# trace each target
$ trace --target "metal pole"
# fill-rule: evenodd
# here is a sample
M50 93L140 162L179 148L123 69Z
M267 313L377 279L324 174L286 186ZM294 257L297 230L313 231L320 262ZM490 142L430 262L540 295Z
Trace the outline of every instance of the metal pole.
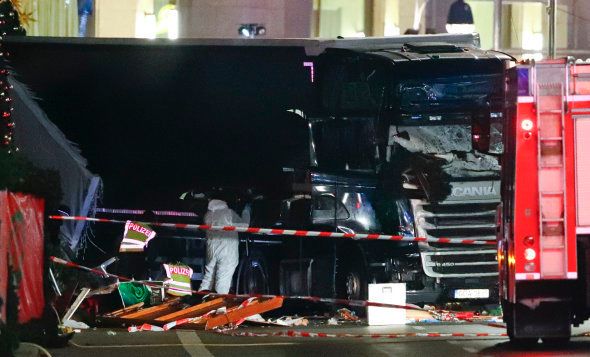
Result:
M317 10L315 14L315 24L314 28L315 32L314 37L320 37L320 29L321 22L320 24L321 18L322 2L321 0L317 0Z
M501 38L502 32L501 34L502 22L502 0L494 0L494 4L493 35L494 42L493 44L494 50L500 50L501 46Z
M548 51L548 56L552 59L556 58L555 34L556 22L556 0L549 0L549 6L548 10L549 18L549 28Z

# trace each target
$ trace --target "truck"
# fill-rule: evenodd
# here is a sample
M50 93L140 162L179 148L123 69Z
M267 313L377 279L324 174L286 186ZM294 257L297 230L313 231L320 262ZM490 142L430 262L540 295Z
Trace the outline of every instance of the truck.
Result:
M578 326L590 317L590 219L588 207L590 178L588 168L590 149L586 139L590 131L590 93L588 84L590 65L565 58L521 65L518 69L518 101L515 120L505 122L502 176L502 203L498 211L498 254L500 297L509 336L512 342L525 345L536 344L539 339L548 344L563 344L571 338L571 325Z
M424 41L410 42L405 38L389 42L388 48L364 49L361 43L345 48L329 48L308 63L313 67L319 104L306 111L296 108L289 110L308 132L309 159L306 167L283 167L291 185L290 197L271 200L263 197L254 201L252 226L304 229L350 233L385 233L411 237L440 238L460 238L492 242L496 240L496 209L500 201L500 156L503 151L503 122L512 119L516 97L514 60L506 55L455 42L424 42L429 38L419 37ZM454 245L438 243L351 241L286 237L278 254L261 254L269 271L279 271L274 289L285 295L335 296L348 299L367 299L368 283L398 282L407 284L407 301L417 303L459 300L494 301L497 294L496 246ZM261 259L255 259L254 264L261 274Z
M480 50L478 35L439 35L352 39L181 39L177 40L14 38L6 40L15 72L43 101L39 104L69 139L77 143L93 171L101 175L104 183L103 209L94 212L115 218L140 219L145 211L163 212L180 209L179 194L189 188L210 185L233 187L248 194L252 207L252 226L292 228L361 233L382 233L425 238L462 238L480 241L496 240L496 208L500 202L501 156L504 151L504 122L513 120L516 97L516 60L499 52ZM367 299L368 283L404 282L407 286L409 303L461 300L494 301L498 291L496 249L467 244L348 240L244 235L240 262L233 287L238 292L257 292ZM196 286L203 273L203 233L161 229L150 247L155 271L161 262L180 259L193 267ZM95 227L95 243L104 251L113 252L120 229ZM199 224L203 214L193 206L194 215L175 215L156 219Z

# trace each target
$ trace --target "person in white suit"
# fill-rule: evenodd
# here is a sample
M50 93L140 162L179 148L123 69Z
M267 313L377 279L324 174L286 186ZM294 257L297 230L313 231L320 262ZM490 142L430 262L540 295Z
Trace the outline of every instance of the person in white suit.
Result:
M231 282L235 269L239 262L239 240L238 233L233 231L216 231L208 230L206 233L206 254L207 262L205 268L205 274L200 287L200 291L214 291L220 294L227 294L231 286ZM247 206L242 213L241 217L231 209L228 206L226 202L218 199L211 199L208 204L208 210L204 218L204 223L213 226L248 226L250 219L249 207Z

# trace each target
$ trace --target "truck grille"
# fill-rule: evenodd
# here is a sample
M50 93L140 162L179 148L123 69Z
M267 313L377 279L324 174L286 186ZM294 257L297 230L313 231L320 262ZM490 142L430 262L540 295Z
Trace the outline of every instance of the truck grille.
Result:
M496 249L479 250L464 251L460 250L456 251L428 251L422 252L422 261L426 274L433 277L444 277L481 276L493 276L497 275Z
M496 222L495 217L498 201L468 203L464 202L448 201L444 203L432 204L419 200L411 200L418 236L430 238L454 238L496 241ZM428 243L423 243L421 247L421 257L425 273L430 276L446 278L470 276L477 277L497 275L496 249L491 246L487 246Z

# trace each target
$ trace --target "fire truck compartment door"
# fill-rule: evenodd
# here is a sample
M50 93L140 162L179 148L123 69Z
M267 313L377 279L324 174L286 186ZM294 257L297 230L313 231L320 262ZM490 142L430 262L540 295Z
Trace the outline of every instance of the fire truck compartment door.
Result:
M579 116L575 118L575 143L576 199L577 225L580 227L590 227L590 139L590 116Z

